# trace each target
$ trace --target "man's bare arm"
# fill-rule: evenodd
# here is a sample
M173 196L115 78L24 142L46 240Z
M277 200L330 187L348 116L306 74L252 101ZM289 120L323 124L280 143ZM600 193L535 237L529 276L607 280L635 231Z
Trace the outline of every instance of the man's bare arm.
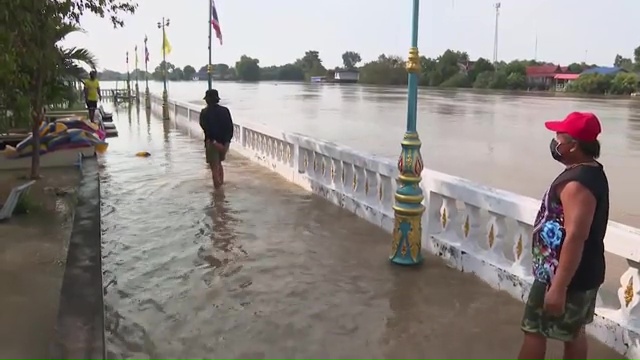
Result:
M552 283L552 287L567 288L573 277L580 263L585 242L589 234L596 206L596 200L593 194L585 187L577 181L571 181L563 186L560 190L560 198L562 203L564 214L564 226L566 233L561 252L558 267Z

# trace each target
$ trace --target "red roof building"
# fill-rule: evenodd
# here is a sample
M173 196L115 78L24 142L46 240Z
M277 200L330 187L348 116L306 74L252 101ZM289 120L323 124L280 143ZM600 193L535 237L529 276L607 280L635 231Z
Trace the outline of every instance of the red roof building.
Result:
M530 86L543 89L549 89L553 83L554 79L557 74L561 74L567 71L566 67L564 68L558 65L548 64L546 65L534 66L530 66L526 67L526 74L527 82Z

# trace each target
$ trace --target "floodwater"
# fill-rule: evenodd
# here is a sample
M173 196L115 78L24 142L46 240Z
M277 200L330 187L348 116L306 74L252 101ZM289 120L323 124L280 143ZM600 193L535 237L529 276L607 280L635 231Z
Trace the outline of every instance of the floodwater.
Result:
M101 161L106 340L109 358L489 358L510 359L516 355L522 337L518 329L523 303L484 284L474 276L447 268L441 261L429 255L422 267L404 268L390 265L387 260L391 235L352 214L294 186L274 174L232 153L228 158L225 191L213 193L200 142L173 128L172 123L125 110L115 115L120 137L109 140L110 148ZM620 359L620 355L591 340L593 358ZM551 358L560 358L558 343L551 346ZM152 154L147 158L134 157L141 150Z
M502 94L457 90L420 89L418 129L423 144L422 152L426 167L486 184L536 198L540 197L549 183L562 168L550 158L548 145L553 135L542 126L545 120L562 118L571 111L593 111L599 116L603 124L602 144L603 151L601 160L606 167L611 187L611 215L613 220L640 228L640 197L636 195L636 181L640 173L640 98L574 98L562 95L544 94ZM219 89L223 103L229 106L237 121L259 123L281 130L296 132L339 143L387 157L396 158L400 153L400 143L406 123L406 89L400 88L265 82L253 84L219 82L214 85ZM186 101L201 101L207 82L170 82L169 97ZM149 83L151 92L161 93L162 83ZM104 87L115 87L115 83L104 83Z

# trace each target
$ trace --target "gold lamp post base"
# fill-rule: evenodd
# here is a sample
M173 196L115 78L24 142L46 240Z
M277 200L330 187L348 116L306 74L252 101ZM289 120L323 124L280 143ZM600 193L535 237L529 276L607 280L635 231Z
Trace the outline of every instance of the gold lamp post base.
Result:
M414 132L406 132L402 144L402 150L398 162L399 175L398 182L398 187L395 194L395 204L393 208L395 214L392 247L389 261L401 265L419 265L423 260L421 243L422 237L422 218L425 208L423 204L424 196L420 185L423 163L420 151L421 144L418 134Z

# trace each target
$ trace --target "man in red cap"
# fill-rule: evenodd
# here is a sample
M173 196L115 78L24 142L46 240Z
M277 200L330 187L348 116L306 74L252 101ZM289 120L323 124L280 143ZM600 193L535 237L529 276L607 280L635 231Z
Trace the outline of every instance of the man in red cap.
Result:
M596 160L600 154L600 145L598 138L602 128L598 119L593 113L572 112L563 121L549 121L545 123L546 128L556 133L550 144L551 157L563 165L564 169L551 184L544 196L536 218L532 237L533 269L535 280L531 287L521 326L525 336L518 359L545 359L547 338L564 342L564 359L587 359L587 341L584 326L593 321L597 292L605 278L604 240L609 214L609 192L608 181L602 165Z

